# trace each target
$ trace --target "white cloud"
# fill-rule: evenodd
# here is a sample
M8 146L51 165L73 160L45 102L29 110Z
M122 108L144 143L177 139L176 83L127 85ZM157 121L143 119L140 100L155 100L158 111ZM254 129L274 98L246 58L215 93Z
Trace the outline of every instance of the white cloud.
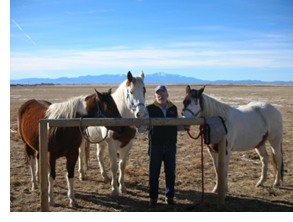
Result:
M107 48L102 48L94 50L55 50L35 52L31 54L24 54L11 52L10 65L11 73L24 71L73 70L80 69L84 70L93 69L99 69L110 70L114 68L119 69L139 68L164 70L172 68L182 69L189 68L200 68L204 67L221 68L293 68L293 64L291 60L293 57L293 50L256 49L252 49L248 47L243 47L246 49L234 49L237 47L211 47L205 47L201 48L197 47L209 44L204 42L194 42L192 43L177 43L168 48L151 48L133 49L123 46L118 46ZM216 46L219 43L209 43ZM188 45L191 47L179 47Z
M49 54L51 56L47 57L36 55L21 55L19 54L15 56L11 53L10 65L11 71L34 70L61 70L81 68L85 69L92 68L105 68L118 67L122 68L133 67L155 67L159 68L172 67L187 67L208 66L231 67L293 67L292 62L280 59L285 52L244 50L216 51L203 51L176 49L160 49L118 50L114 50L95 51L52 51L48 53L42 52L43 55ZM293 51L287 52L289 56L293 56Z

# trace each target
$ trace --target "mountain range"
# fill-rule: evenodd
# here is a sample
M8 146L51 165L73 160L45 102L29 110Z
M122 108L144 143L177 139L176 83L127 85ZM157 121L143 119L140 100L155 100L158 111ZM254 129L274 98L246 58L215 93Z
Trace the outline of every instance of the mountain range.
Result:
M73 77L72 78L64 77L54 79L50 78L28 78L16 80L10 80L10 85L18 85L29 84L33 85L38 84L118 84L123 82L126 78L126 74L116 74L118 75L110 74L105 74L103 75L99 75L95 76L89 75L85 76ZM188 77L176 74L168 74L161 72L157 73L145 75L145 80L143 81L147 84L293 84L293 81L276 81L266 82L258 80L240 80L236 81L232 80L219 80L213 81L207 80L203 80L192 77Z

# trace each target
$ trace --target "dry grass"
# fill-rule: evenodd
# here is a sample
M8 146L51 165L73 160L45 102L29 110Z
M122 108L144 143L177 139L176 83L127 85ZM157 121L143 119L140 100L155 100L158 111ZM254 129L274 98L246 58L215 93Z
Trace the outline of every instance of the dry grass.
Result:
M260 176L261 166L256 163L243 161L242 156L259 163L258 155L253 151L233 153L230 162L228 179L230 191L227 195L224 211L234 211L239 212L256 211L260 212L267 211L293 211L293 182L292 171L293 167L292 156L293 120L292 110L293 104L293 86L265 85L260 86L252 85L237 86L233 85L215 85L206 87L205 92L233 106L243 105L253 100L265 101L275 105L282 114L284 122L283 148L285 171L284 180L279 188L272 188L273 179L272 174L272 169L269 165L268 179L264 186L259 188L254 187ZM68 207L67 188L65 178L65 160L61 158L57 162L57 175L54 192L56 205L49 209L54 212L69 211L79 211L86 212L91 211L132 212L151 211L148 207L148 142L146 134L136 134L134 145L129 154L125 180L128 190L127 194L114 198L110 196L110 185L102 182L96 157L96 147L91 144L90 157L90 168L86 173L87 180L82 182L78 180L77 169L75 175L75 188L76 198L80 207L76 209ZM102 92L112 87L114 91L117 86L98 85L64 86L34 86L10 87L10 211L40 211L39 199L40 199L39 191L31 191L30 174L28 166L24 164L24 157L21 140L17 134L16 113L22 103L31 98L46 99L52 102L59 102L75 96L94 93L94 88ZM178 137L176 188L176 197L177 205L176 209L167 207L163 202L164 180L163 167L160 180L160 191L159 204L155 211L188 211L187 208L201 199L201 177L200 142L190 139L185 132L179 132ZM204 180L205 192L205 202L191 211L218 211L216 207L217 195L210 192L215 185L215 174L211 159L204 149L204 168L205 176ZM177 105L178 110L182 110L182 102L185 92L185 86L181 85L168 85L170 99ZM150 104L153 100L154 85L147 85L146 103ZM191 131L195 136L198 127L193 126ZM105 161L109 170L109 161L106 154ZM201 86L190 86L195 89Z

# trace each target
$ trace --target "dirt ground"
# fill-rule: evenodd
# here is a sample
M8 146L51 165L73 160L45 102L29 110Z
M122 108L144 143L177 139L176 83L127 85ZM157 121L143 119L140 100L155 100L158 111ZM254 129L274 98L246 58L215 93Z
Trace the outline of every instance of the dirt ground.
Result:
M95 144L90 146L90 166L86 174L87 181L80 181L76 166L74 186L75 195L79 208L72 208L68 206L65 160L61 158L57 162L57 175L54 188L55 206L49 208L51 212L147 212L151 211L168 212L217 212L217 194L211 193L215 183L215 174L211 159L208 153L204 148L204 200L202 204L192 209L188 209L194 204L200 202L202 194L201 183L200 141L193 140L184 132L178 132L176 180L175 188L177 206L173 208L168 207L164 202L164 186L165 182L163 168L161 172L160 183L160 194L157 209L149 209L148 204L148 142L146 134L137 134L132 148L129 154L125 180L127 188L127 193L116 198L110 196L111 189L109 184L103 183L97 161ZM246 104L251 101L265 101L272 104L281 112L284 122L283 145L283 158L285 170L284 177L280 187L272 188L273 178L271 165L269 165L268 178L264 185L258 188L254 187L260 176L261 168L260 162L255 151L239 152L232 153L228 177L229 191L225 200L224 212L293 212L293 206L293 149L291 145L293 138L293 85L208 85L205 90L206 94L211 95L234 107ZM110 88L114 91L118 85L65 85L43 86L10 86L10 212L33 212L40 211L40 195L39 190L31 191L30 172L29 167L24 164L23 144L17 133L16 115L19 107L27 100L32 98L48 100L52 102L61 102L75 96L93 94L95 88L102 93ZM181 112L182 104L185 93L185 85L168 85L169 97ZM155 85L146 85L146 104L152 104ZM197 134L198 126L192 126L193 135ZM109 161L106 154L105 162L109 170ZM191 85L191 88L198 88L202 86Z

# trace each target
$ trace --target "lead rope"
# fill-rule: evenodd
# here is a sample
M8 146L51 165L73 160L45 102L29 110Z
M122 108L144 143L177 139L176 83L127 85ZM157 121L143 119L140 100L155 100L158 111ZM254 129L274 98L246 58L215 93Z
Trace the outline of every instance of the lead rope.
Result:
M203 156L203 138L206 121L206 119L207 118L203 117L204 121L204 124L199 126L199 133L197 137L193 137L190 133L190 130L188 129L186 130L188 134L192 139L197 140L200 136L201 138L201 162L202 178L202 190L201 201L187 208L189 210L191 210L196 207L203 203L204 199L204 173Z
M83 137L87 142L91 144L95 144L103 142L108 136L109 127L106 127L107 131L105 137L99 141L92 141L90 138L89 131L88 133L88 128L86 127L82 127L82 117L80 117L80 122L79 129Z

